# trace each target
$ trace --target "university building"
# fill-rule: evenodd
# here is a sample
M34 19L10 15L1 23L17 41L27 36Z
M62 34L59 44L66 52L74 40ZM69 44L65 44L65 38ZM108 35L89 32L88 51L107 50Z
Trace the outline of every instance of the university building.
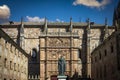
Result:
M58 59L62 56L65 58L66 62L66 68L65 75L69 78L73 77L77 72L77 75L81 78L91 78L94 80L118 80L120 79L119 74L120 63L119 54L120 38L119 40L120 30L119 32L120 20L120 9L118 5L118 7L115 11L113 18L113 25L115 26L108 26L107 21L107 19L105 19L105 23L102 25L91 22L89 18L86 23L76 22L72 22L72 18L71 17L70 22L48 22L46 18L44 22L36 23L38 22L23 22L23 20L20 22L7 23L0 25L0 60L1 58L0 63L0 71L0 79L5 80L9 79L22 80L57 80L58 72Z
M27 80L28 78L28 54L20 47L12 40L14 39L11 39L1 28L0 30L0 80Z
M107 23L107 19L105 19L105 24L101 25L92 22L88 19L86 23L74 22L73 23L71 18L70 21L71 22L62 22L64 23L58 22L47 22L47 20L46 20L43 22L38 23L30 22L25 22L21 21L21 23L14 22L14 24L10 24L8 23L1 25L2 30L3 30L22 48L27 52L29 56L29 60L28 69L29 79L34 78L42 80L53 79L58 75L58 60L61 55L64 56L64 57L66 61L66 70L65 75L68 75L66 76L71 77L77 72L80 77L91 77L91 54L92 50L96 47L101 43L115 30L113 26L108 26Z

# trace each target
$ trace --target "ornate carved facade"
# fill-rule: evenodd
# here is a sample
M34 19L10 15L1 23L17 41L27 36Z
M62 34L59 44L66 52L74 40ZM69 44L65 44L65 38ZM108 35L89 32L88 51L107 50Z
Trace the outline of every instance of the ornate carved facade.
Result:
M75 44L74 39L79 40L79 35L75 37L70 34L68 35L70 36L49 36L51 35L48 36L44 36L40 37L40 45L41 43L40 48L40 71L41 71L40 75L42 80L43 80L46 78L44 77L49 78L54 75L58 75L58 60L62 54L62 57L63 55L66 61L66 70L65 74L70 76L71 74L71 77L74 73L76 69L78 72L78 68L82 68L78 66L82 63L78 64L79 61L80 63L79 55L78 57L79 53L80 52L78 52L80 48L75 46L76 45L72 45Z
M75 23L70 21L70 23L61 23L57 22L53 23L48 23L50 22L45 21L45 23L33 23L25 22L21 24L22 23L15 23L11 25L7 24L4 24L0 27L7 33L8 33L11 38L19 44L21 43L23 43L19 46L24 47L25 51L31 56L29 59L29 67L28 71L29 75L29 79L32 78L38 78L41 80L51 79L52 76L54 76L58 75L58 64L57 66L58 58L61 56L59 55L63 55L67 63L67 66L65 74L69 76L70 77L72 77L76 71L78 72L80 76L85 77L87 77L91 75L91 54L92 50L100 44L101 44L104 39L114 31L114 27L112 26L108 26L107 24L103 25L93 24L92 25L89 19L87 23ZM19 31L22 30L24 31ZM22 33L22 37L21 35Z

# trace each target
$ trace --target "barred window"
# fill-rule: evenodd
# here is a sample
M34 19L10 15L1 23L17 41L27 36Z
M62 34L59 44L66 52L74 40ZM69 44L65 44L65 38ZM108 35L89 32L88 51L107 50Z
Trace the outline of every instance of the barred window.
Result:
M18 73L19 71L19 63L18 65Z
M10 61L10 69L12 69L12 61Z
M97 57L95 57L95 62L97 62Z
M14 63L14 71L16 71L16 63Z
M4 67L7 67L7 59L5 57L4 62Z
M114 48L112 44L111 45L111 53L115 52L114 51Z
M99 50L99 59L101 59L101 52Z
M107 55L107 50L105 48L104 53L106 57Z
M106 69L106 65L104 65L104 78L105 78L107 73Z

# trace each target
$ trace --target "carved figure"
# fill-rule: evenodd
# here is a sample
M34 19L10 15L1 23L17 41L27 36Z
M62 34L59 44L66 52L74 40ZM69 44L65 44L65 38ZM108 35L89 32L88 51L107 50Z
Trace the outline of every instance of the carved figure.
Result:
M61 56L58 61L58 67L59 75L64 75L64 73L66 69L66 62L64 58L62 57L64 56Z

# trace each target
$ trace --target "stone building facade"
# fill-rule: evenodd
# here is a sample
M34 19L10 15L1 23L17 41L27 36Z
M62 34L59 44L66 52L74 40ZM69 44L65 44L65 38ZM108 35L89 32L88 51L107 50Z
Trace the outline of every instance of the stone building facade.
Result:
M119 2L117 7L114 12L113 20L113 24L115 27L115 32L111 33L113 34L111 35L102 42L104 43L102 43L96 48L95 48L91 54L92 63L91 66L92 67L91 70L91 76L93 80L120 80L120 2Z
M70 77L72 77L76 71L77 71L80 76L85 77L91 76L91 54L90 54L94 48L98 46L99 44L103 42L103 40L107 38L113 31L114 33L114 27L112 26L108 26L107 23L107 19L105 20L105 24L102 25L96 24L92 22L90 22L89 18L88 21L86 23L72 22L72 19L70 19L70 22L62 22L64 23L58 22L47 22L47 20L45 20L45 22L36 23L28 22L15 23L10 25L9 23L1 25L1 27L10 37L28 53L29 53L29 63L28 71L30 79L31 77L35 78L35 76L41 80L52 79L53 77L58 75L58 69L57 65L58 59L62 54L66 60L66 64L67 66L65 74L69 76Z
M92 65L91 63L92 67L91 76L93 80L120 80L120 49L119 51L120 47L120 31L117 31L115 32L110 36L101 44L93 51L91 55L92 59Z
M0 27L0 80L27 80L28 78L28 54L20 47L12 40L14 39L11 39Z

